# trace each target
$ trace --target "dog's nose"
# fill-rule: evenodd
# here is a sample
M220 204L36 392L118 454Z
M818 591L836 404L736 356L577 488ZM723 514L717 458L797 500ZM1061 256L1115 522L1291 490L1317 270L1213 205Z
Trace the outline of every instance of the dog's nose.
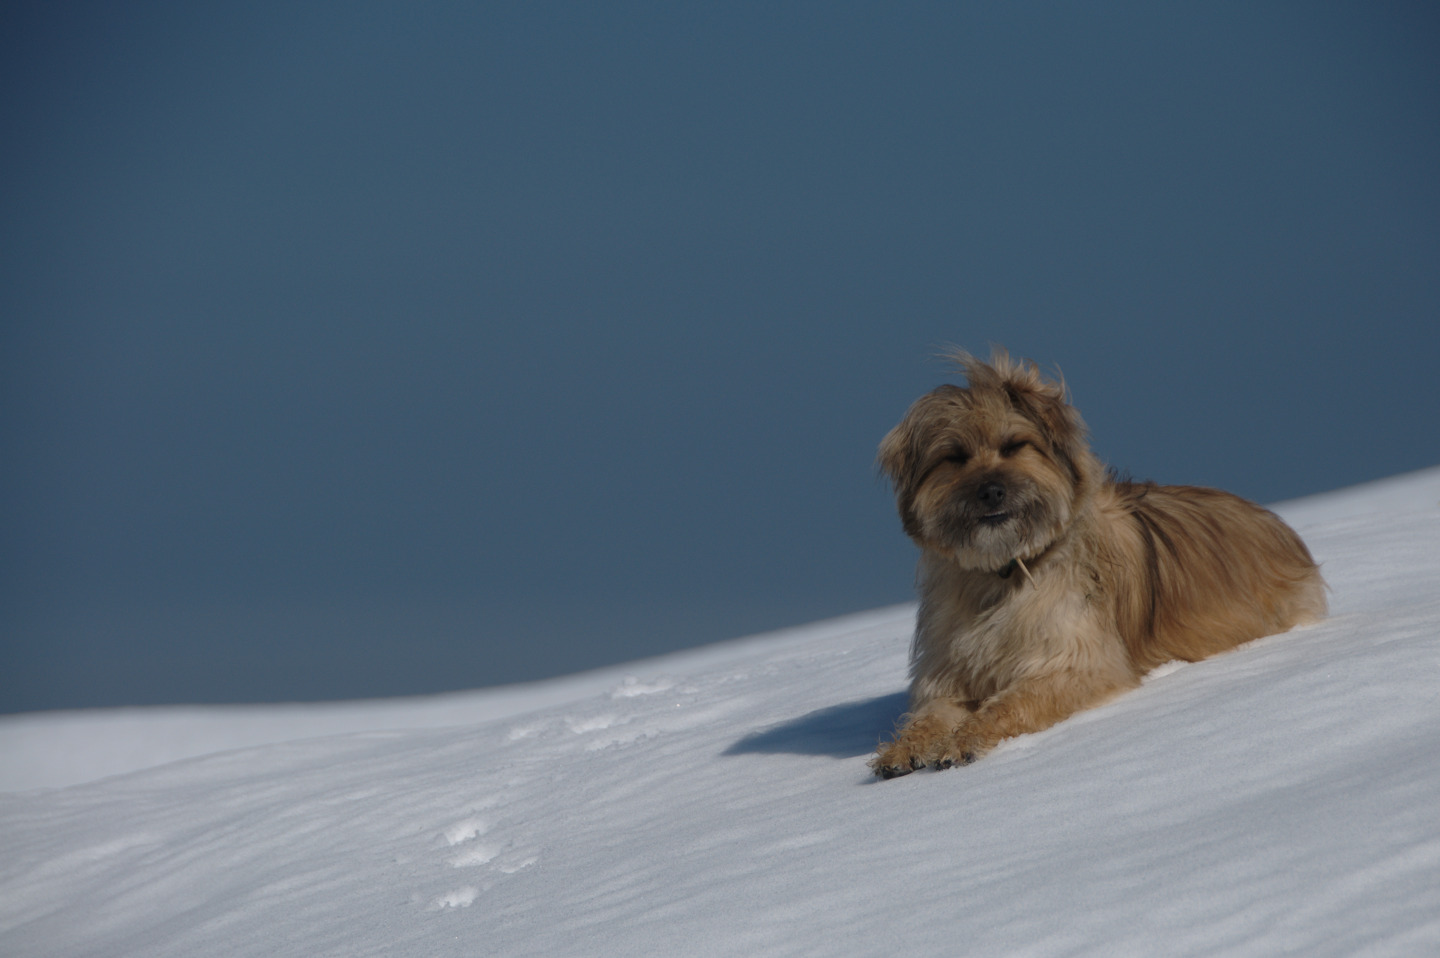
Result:
M990 481L981 485L977 492L977 498L981 505L989 510L997 508L1003 503L1006 494L1004 486L1000 483L995 481Z

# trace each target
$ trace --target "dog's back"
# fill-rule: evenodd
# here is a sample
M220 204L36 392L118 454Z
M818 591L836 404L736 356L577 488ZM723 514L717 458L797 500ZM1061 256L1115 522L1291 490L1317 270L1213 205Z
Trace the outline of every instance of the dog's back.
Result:
M1111 529L1124 530L1111 544L1128 554L1111 557L1141 575L1112 578L1129 586L1116 597L1116 619L1132 658L1141 672L1172 659L1196 661L1258 637L1278 633L1325 616L1325 586L1314 561L1300 537L1272 512L1228 492L1198 487L1115 481L1101 490L1096 506L1116 520Z

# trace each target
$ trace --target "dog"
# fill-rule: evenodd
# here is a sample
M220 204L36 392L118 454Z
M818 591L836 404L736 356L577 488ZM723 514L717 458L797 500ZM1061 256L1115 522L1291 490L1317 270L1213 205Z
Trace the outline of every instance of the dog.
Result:
M921 549L916 582L920 601L911 653L909 709L891 741L880 744L870 768L884 778L972 763L1004 739L1044 729L1139 685L1145 673L1168 660L1198 661L1253 639L1321 619L1326 614L1326 584L1302 539L1276 515L1244 499L1216 489L1124 481L1109 473L1089 450L1087 429L1061 381L1044 378L1032 361L1014 361L998 348L988 364L965 353L953 354L968 385L943 385L919 399L879 446L879 466L893 486L903 528Z

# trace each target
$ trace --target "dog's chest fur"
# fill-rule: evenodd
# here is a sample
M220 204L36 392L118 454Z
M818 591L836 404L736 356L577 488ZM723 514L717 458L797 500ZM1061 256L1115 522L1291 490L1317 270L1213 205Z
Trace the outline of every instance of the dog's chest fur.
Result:
M1110 597L1103 594L1085 556L1074 555L1074 546L1063 542L1031 570L1033 581L1017 572L1004 578L996 573L961 569L947 558L928 552L922 556L919 571L920 608L911 656L912 704L943 695L975 704L1031 676L1067 671L1109 675L1129 686L1136 679L1114 632Z

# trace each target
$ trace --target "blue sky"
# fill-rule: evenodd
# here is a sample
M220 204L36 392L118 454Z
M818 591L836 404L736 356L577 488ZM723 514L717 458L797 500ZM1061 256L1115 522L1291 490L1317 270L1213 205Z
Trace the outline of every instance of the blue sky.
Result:
M1220 486L1266 502L1440 463L1440 57L1438 17L1424 4L582 4L142 4L10 4L0 40L0 522L0 711L164 702L317 699L438 691L541 677L909 599L913 558L873 464L875 445L916 396L949 377L937 350L999 343L1064 373L1104 460L1141 478Z

